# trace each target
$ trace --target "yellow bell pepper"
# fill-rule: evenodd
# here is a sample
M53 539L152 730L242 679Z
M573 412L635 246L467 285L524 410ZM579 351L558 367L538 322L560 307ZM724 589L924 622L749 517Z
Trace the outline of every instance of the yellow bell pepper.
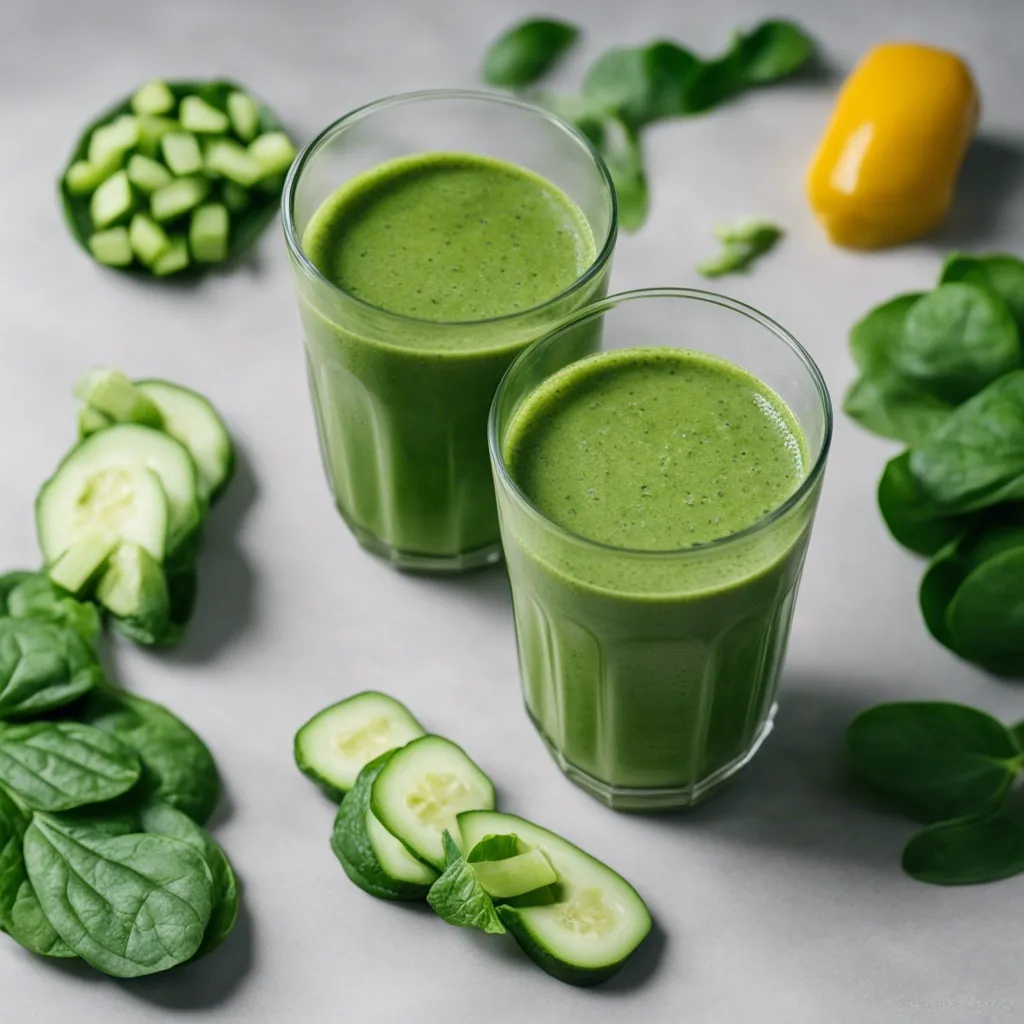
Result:
M977 123L980 99L967 63L953 53L917 44L887 42L869 51L846 80L807 176L807 194L811 207L834 243L853 248L876 248L899 244L931 231L941 223L952 201L957 176Z

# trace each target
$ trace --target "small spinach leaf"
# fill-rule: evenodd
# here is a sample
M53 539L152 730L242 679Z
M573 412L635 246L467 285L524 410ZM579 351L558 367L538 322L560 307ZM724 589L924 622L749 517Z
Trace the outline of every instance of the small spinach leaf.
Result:
M849 340L851 352L858 367L864 374L872 374L880 370L888 370L892 364L892 354L901 343L907 317L910 310L924 293L908 293L896 297L874 308L852 327Z
M614 183L618 204L618 220L623 229L629 231L637 230L645 221L648 210L649 198L639 138L625 123L609 119L605 126L605 137L601 150Z
M716 277L747 270L757 258L771 250L782 237L782 229L772 223L760 220L744 220L738 222L718 225L715 230L716 237L723 245L722 251L716 256L697 264L697 272L706 277Z
M1024 337L1024 261L1012 255L1002 254L975 257L959 253L955 253L947 259L942 272L940 282L966 281L988 287L1002 298L1011 312L1020 333Z
M61 811L113 799L132 788L141 776L141 766L135 752L115 737L90 726L71 721L11 725L0 729L0 783L29 808L39 811Z
M909 841L903 853L902 864L905 871L915 879L937 885L963 885L985 883L1010 877L1024 872L1024 808L1007 808L987 815L942 822L920 830Z
M738 34L732 51L742 84L749 86L765 84L792 75L805 65L814 52L814 41L794 22L783 20L767 20L759 24L747 34Z
M919 443L942 423L953 409L951 405L908 382L892 371L881 371L873 375L861 375L849 388L843 400L843 411L863 427L876 435L909 444Z
M7 595L7 612L13 618L24 618L53 623L71 628L90 644L95 642L100 633L101 623L97 607L89 602L80 602L56 585L43 573L32 573L13 586Z
M427 902L443 920L453 925L479 928L489 934L503 934L506 930L499 917L492 901L481 884L474 870L463 857L449 832L445 830L443 839L447 868L429 890Z
M22 583L36 575L34 572L18 570L9 572L0 576L0 617L5 617L10 614L7 604L10 592Z
M483 65L483 77L488 84L499 87L516 88L531 84L552 69L579 37L579 30L571 24L549 19L527 19L509 29L493 42L486 53Z

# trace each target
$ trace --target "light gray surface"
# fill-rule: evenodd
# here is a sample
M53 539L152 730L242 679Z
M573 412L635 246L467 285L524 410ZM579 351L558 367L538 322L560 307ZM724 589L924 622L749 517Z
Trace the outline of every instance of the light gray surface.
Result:
M0 437L0 566L35 563L32 497L73 437L70 387L82 367L103 362L188 383L207 393L225 413L245 453L238 479L210 523L197 622L183 648L156 657L119 644L114 658L125 685L165 702L207 738L223 771L228 795L214 827L245 880L245 916L226 946L208 960L161 977L126 984L34 959L7 942L0 944L0 1021L136 1022L177 1018L288 1022L635 1021L969 1024L1018 1020L1024 1008L1019 956L1024 878L961 891L927 887L901 876L897 857L911 825L865 800L846 781L839 758L842 729L858 707L889 697L948 697L976 703L1010 719L1024 717L1024 692L961 665L927 636L914 602L922 565L889 540L872 504L875 481L891 449L841 418L799 606L776 733L738 784L688 816L645 818L612 814L561 778L521 711L506 583L500 571L452 582L401 577L359 550L335 516L320 472L283 242L275 225L243 268L192 287L140 283L97 268L66 237L52 183L81 124L148 76L234 75L268 98L302 140L348 109L385 94L416 88L472 85L483 46L525 9L512 0L135 2L5 0L0 37ZM771 6L808 24L840 71L876 40L907 36L957 48L973 61L984 98L984 144L970 161L956 214L939 240L864 257L828 246L803 202L802 171L831 105L835 79L765 90L702 119L659 127L648 134L654 214L643 232L620 241L613 288L698 283L691 265L711 247L710 228L720 218L749 212L778 218L791 234L751 278L726 279L724 289L775 316L807 344L838 397L852 376L844 339L849 324L875 302L933 281L942 252L955 245L1024 250L1020 73L1024 17L1020 2L792 0ZM659 931L619 980L599 991L576 991L547 978L506 943L449 928L424 911L376 902L348 884L327 845L333 811L291 765L294 728L319 707L370 685L403 697L427 725L465 744L497 782L505 808L551 825L622 871L649 900ZM765 14L758 0L664 0L634 4L564 0L541 5L585 23L588 41L561 77L567 85L603 46L669 34L713 52L736 26Z

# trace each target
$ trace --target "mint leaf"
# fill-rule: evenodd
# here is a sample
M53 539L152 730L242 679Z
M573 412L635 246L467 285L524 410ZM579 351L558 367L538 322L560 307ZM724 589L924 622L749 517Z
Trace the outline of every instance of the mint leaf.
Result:
M762 220L747 219L735 222L719 224L715 230L715 236L724 246L719 255L699 263L696 270L705 277L716 277L749 269L754 260L771 250L783 235L782 229L776 225Z
M443 840L447 868L429 890L427 902L441 918L452 925L479 928L489 934L503 934L506 930L498 916L493 903L481 884L474 870L463 857L449 832L445 830Z
M579 31L576 27L564 22L547 19L527 19L510 28L491 44L485 56L483 67L483 76L486 82L497 87L517 88L530 84L546 74L578 39Z
M921 830L910 839L903 853L902 864L905 871L917 880L940 885L964 885L985 883L1014 876L1024 872L1024 808L1017 807L1003 810L985 816L942 822Z

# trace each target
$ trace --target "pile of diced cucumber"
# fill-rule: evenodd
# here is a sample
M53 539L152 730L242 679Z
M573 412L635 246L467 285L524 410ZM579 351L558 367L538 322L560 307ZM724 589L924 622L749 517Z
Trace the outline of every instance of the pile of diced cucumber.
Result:
M286 171L295 156L295 148L274 117L243 89L227 82L172 83L156 80L143 85L132 97L85 132L61 181L65 207L73 230L98 262L113 267L138 269L160 277L223 262L253 240L277 209Z
M405 706L385 694L367 690L317 713L295 736L297 767L340 804L330 844L350 880L378 899L426 901L447 922L498 934L510 931L524 952L549 974L573 985L594 985L614 976L645 938L652 924L648 910L636 891L616 872L554 833L514 815L497 812L493 783L459 746L442 737L427 734Z
M79 414L80 440L41 489L36 502L37 531L50 580L73 597L98 603L119 631L140 643L164 645L179 641L191 617L197 593L197 565L202 525L210 506L224 491L234 468L234 448L223 421L208 399L187 388L159 380L130 381L120 370L103 369L87 372L75 390L83 405Z

